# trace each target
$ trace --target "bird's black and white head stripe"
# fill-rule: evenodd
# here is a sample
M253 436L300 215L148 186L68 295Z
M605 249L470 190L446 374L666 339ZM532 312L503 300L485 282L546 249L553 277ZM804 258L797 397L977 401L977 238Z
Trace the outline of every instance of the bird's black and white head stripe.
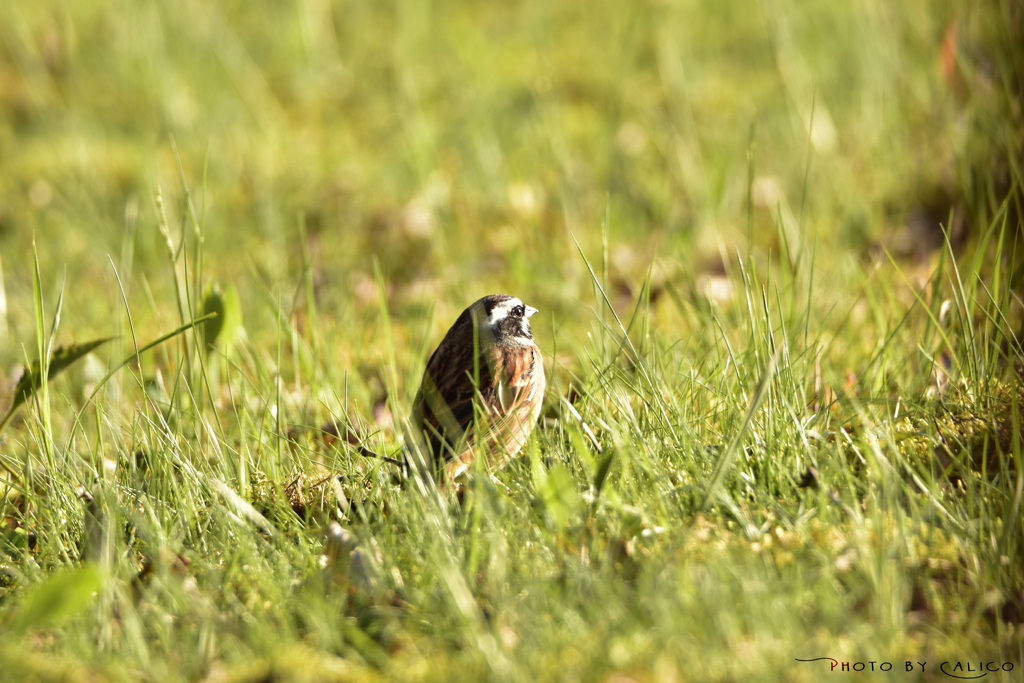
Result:
M487 328L497 344L529 344L534 342L529 321L529 317L536 313L537 309L524 304L519 298L507 295L491 295L482 299L478 302L481 306L486 317L480 322L485 322Z

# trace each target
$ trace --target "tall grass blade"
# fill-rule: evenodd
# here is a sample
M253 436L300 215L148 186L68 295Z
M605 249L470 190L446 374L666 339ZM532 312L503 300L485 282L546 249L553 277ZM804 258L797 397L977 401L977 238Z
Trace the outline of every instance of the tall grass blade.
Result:
M768 388L781 354L781 347L771 357L760 379L752 397L747 411L739 429L727 448L719 457L706 486L706 493L700 506L701 510L707 510L718 491L732 461L741 447L742 442L753 421L754 417L767 395Z
M48 382L65 370L77 361L98 347L117 337L107 337L86 342L59 347L50 354L48 366L45 370L42 369L40 360L36 359L30 366L26 367L14 391L13 402L7 413L0 422L0 431L6 427L16 410L24 403L41 387L45 377Z

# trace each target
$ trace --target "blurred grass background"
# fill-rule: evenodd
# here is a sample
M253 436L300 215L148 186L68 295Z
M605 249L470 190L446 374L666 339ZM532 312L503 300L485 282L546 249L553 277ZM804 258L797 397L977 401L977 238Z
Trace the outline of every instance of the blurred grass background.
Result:
M18 676L170 680L315 680L350 677L579 679L704 680L817 680L821 671L793 657L990 658L1021 663L1020 492L1018 390L1024 13L1020 2L592 2L288 2L10 2L0 5L0 367L8 393L37 348L31 240L36 241L47 325L63 285L58 343L121 336L52 384L53 425L35 404L4 433L6 461L50 484L5 493L6 571L0 601L11 634L0 638L0 655ZM532 454L501 474L513 497L480 485L466 507L432 507L388 486L389 477L303 441L302 428L338 416L392 449L427 355L465 305L490 292L510 292L542 310L534 329L549 361L549 409ZM180 325L179 297L199 309L209 281L237 289L244 330L230 361L193 346L165 346L116 379L66 448L77 413L95 382L134 347ZM366 509L341 515L380 575L319 585L320 519L295 513L295 483L340 470L367 483ZM99 500L109 545L96 602L57 626L31 622L31 589L87 556L90 508L74 495L81 485ZM951 441L936 425L943 410L995 435L1002 479L975 465L974 432L944 451L965 467L958 485L929 460L902 463ZM783 375L747 437L740 424L781 334ZM560 400L576 405L616 457L608 490L598 485L599 457ZM734 506L704 508L699 492L717 461L740 468L727 482ZM596 281L629 329L638 350L624 353ZM159 227L158 188L174 245L186 244L172 271ZM827 483L811 496L795 486L810 463ZM164 567L158 588L133 588L146 566ZM905 426L925 444L913 453L895 443ZM972 392L950 394L935 359ZM76 574L68 595L94 588L92 575ZM256 506L249 517L213 479ZM864 455L880 447L900 476ZM190 558L183 585L175 562L167 554ZM847 444L835 425L857 423ZM747 445L724 457L737 432ZM303 446L282 446L288 429Z
M152 203L157 182L173 215L181 208L182 186L169 140L176 140L184 172L195 189L205 184L205 248L210 272L253 295L248 260L274 285L295 280L303 266L298 224L303 216L311 241L318 301L343 327L373 277L372 257L379 258L401 306L436 301L447 321L480 292L511 290L565 316L587 283L567 233L574 231L585 247L597 247L606 213L611 225L612 269L625 283L641 279L656 252L659 267L713 271L748 237L748 170L754 171L754 244L759 254L780 253L775 217L780 207L796 251L810 249L815 236L842 269L880 244L925 256L942 242L938 222L984 224L1010 186L1008 162L1020 116L1014 81L1015 4L978 9L954 4L911 3L897 10L879 2L841 7L780 2L750 4L642 3L634 6L515 3L498 8L470 3L342 5L312 1L261 5L187 2L164 8L113 3L8 3L3 15L2 136L4 167L0 213L12 340L24 338L28 303L26 246L32 233L45 245L40 261L52 287L67 265L70 281L101 281L109 285L73 303L69 327L84 334L107 334L107 314L120 306L106 256L132 248L135 268L160 295L163 254ZM252 332L272 318L247 311ZM815 124L808 176L808 129L813 107Z

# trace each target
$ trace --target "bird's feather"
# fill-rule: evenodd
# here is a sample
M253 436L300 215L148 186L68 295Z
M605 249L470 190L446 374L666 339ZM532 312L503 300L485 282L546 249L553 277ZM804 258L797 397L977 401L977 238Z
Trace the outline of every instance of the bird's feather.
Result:
M538 417L545 386L545 379L539 349L532 342L525 344L498 328L496 334L479 323L490 315L488 297L477 302L459 317L428 361L420 390L414 402L412 420L436 464L447 463L448 473L471 462L474 449L482 447L488 451L489 465L500 467L522 447Z

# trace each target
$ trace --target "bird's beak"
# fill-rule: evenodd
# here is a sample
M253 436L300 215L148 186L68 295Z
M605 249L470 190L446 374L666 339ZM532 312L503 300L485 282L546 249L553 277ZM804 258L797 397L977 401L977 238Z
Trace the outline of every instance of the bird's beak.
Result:
M537 313L538 309L532 307L527 305L525 309L525 316L528 318Z

